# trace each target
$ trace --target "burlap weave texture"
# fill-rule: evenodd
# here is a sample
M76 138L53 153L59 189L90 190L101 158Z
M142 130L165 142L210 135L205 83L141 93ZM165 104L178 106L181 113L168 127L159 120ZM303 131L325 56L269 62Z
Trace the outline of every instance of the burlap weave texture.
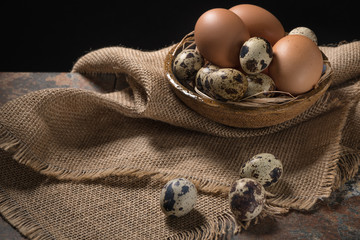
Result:
M230 184L238 178L241 164L255 154L262 152L271 152L283 161L284 175L278 184L268 189L273 196L268 198L263 216L283 213L291 209L309 209L320 199L328 197L333 189L356 172L359 161L360 106L359 101L360 41L334 47L322 47L334 68L333 83L328 92L311 108L296 118L280 125L261 129L236 129L212 122L189 109L177 98L166 81L163 70L164 58L169 48L149 52L119 47L106 48L91 52L78 60L72 71L89 74L100 74L104 73L125 74L129 87L120 91L104 94L76 89L48 89L28 94L4 105L0 111L0 155L1 162L0 201L0 212L26 236L36 239L163 239L168 237L193 239L202 236L205 240L223 234L227 225L232 226L234 219L229 211L226 195ZM166 218L160 210L158 199L162 185L174 177L186 177L195 183L200 193L195 210L185 217L177 219Z

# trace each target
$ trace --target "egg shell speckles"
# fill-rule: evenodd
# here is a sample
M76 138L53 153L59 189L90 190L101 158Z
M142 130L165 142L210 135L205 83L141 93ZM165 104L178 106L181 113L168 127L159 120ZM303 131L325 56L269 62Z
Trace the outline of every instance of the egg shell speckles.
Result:
M212 71L202 78L199 78L202 87L202 91L206 94L215 99L222 101L238 101L243 98L248 86L248 82L247 81L246 76L239 71L235 69L229 68L220 68L220 69Z
M242 179L235 181L231 186L229 194L229 200L230 208L232 212L238 220L243 221L248 221L254 218L260 214L262 210L265 203L265 191L262 185L256 181L252 179L248 178L242 178Z
M204 92L204 88L202 84L202 79L205 79L210 73L219 69L219 67L215 65L211 64L206 64L206 65L199 69L199 70L196 75L195 82L195 86L196 84L197 89Z
M194 184L188 180L183 178L177 178L179 179L174 179L168 182L163 188L160 195L160 206L163 212L168 216L172 215L173 216L180 217L190 212L194 207L196 203L197 199L197 192L196 188Z
M248 88L246 93L245 95L246 97L255 95L254 96L254 97L259 98L270 97L274 95L274 93L268 92L270 93L266 93L266 91L275 91L276 87L274 81L268 75L261 73L258 74L254 75L247 75L248 84ZM260 92L265 92L260 94L259 95Z
M200 54L200 53L193 49L186 49L182 51L176 56L176 57L173 64L173 71L176 77L180 80L194 80L198 70L204 65L204 59Z
M289 32L289 35L302 35L308 37L310 39L317 45L318 43L317 37L315 33L310 29L306 27L298 27L296 28L295 28Z
M240 176L244 178L250 178L254 179L264 186L264 187L268 187L274 184L279 180L281 176L283 171L283 167L281 161L277 159L273 154L267 153L261 153L254 156L243 164L240 171Z
M265 39L258 37L252 37L243 44L240 51L240 63L241 67L246 73L251 74L255 74L259 73L268 67L271 62L273 57L273 53L272 48L269 42Z

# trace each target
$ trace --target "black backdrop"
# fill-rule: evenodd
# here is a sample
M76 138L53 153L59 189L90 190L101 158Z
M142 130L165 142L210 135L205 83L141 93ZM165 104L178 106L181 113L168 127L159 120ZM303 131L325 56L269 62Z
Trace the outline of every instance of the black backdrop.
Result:
M14 1L10 3L0 3L0 71L70 71L73 64L79 57L92 50L110 46L123 46L145 50L155 50L179 41L184 35L192 30L198 17L207 10L218 7L228 8L241 3L251 3L261 6L274 14L282 23L286 31L298 26L306 26L314 30L318 37L319 45L335 43L343 40L350 41L360 38L360 19L356 5L357 1L342 0L335 4L331 0L293 1L208 1L131 1L103 1L74 2L68 3L61 1L50 1L39 3L31 1Z

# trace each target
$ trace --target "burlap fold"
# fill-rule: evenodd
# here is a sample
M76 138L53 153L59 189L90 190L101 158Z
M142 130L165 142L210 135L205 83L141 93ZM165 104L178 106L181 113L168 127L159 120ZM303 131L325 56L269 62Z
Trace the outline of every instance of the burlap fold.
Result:
M261 217L269 216L286 212L290 209L309 210L320 199L328 197L333 190L356 173L359 164L360 108L360 42L353 42L335 47L321 47L334 68L333 84L326 94L312 107L294 119L279 125L260 129L240 129L229 127L210 121L187 108L175 95L164 77L163 62L169 48L148 52L120 47L110 47L91 52L79 59L72 70L89 75L106 73L126 75L127 87L119 91L105 94L76 89L47 89L31 93L7 103L0 110L0 157L1 161L0 208L2 215L25 235L34 239L156 239L192 239L197 238L210 239L230 231L248 227L249 223L237 223L229 210L227 196L230 184L239 177L239 169L243 162L259 152L271 152L283 161L284 173L279 183L267 190L269 194ZM191 213L181 218L166 218L159 206L160 189L166 181L178 177L186 177L195 183L199 191L198 203Z

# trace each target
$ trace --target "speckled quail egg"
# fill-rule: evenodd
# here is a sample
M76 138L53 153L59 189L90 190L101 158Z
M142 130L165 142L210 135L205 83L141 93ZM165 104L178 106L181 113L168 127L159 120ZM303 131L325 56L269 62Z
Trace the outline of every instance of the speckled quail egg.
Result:
M273 57L273 53L272 48L270 44L266 39L258 37L252 37L245 42L241 48L240 53L240 63L241 67L246 73L251 74L256 74L261 72L267 68L271 62Z
M194 49L186 49L182 51L176 56L176 57L173 63L173 71L176 77L180 80L184 80L189 81L194 80L198 70L204 65L204 58Z
M220 68L217 70L212 71L204 76L204 77L199 79L202 87L202 91L206 94L215 99L222 101L238 101L243 98L248 86L247 80L245 75L239 71L235 69L231 68Z
M231 186L229 194L229 198L230 208L232 212L238 220L243 221L248 221L254 218L260 214L262 210L265 203L265 189L260 183L253 179L247 178L242 178L242 179L235 181Z
M244 178L250 178L254 179L264 186L264 187L268 187L272 185L277 182L280 178L282 174L283 168L281 161L272 154L268 153L261 153L254 156L243 164L240 171L240 176Z
M204 91L204 89L202 83L202 79L205 79L210 73L219 69L219 67L210 63L205 64L203 67L199 69L196 75L195 82L195 84L198 90L203 91Z
M247 75L248 84L248 88L246 93L245 96L253 96L259 98L270 97L274 95L275 94L269 91L275 91L276 87L274 81L268 75L261 73L258 74L254 75Z
M310 39L317 45L318 43L316 35L312 30L306 27L297 27L290 31L288 35L302 35L308 37Z
M178 178L170 181L163 187L160 196L160 206L165 215L170 216L170 215L178 217L182 216L190 212L194 207L196 203L197 199L197 191L195 185L190 181L186 179L182 178Z

